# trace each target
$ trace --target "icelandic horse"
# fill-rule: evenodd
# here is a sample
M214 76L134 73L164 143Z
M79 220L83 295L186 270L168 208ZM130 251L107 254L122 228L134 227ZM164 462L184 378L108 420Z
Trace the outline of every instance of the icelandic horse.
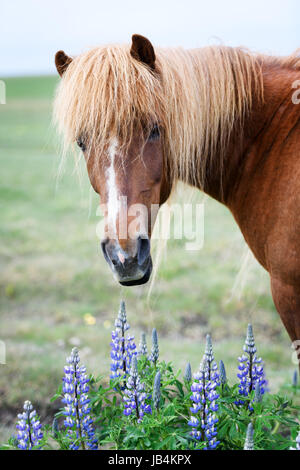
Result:
M229 208L250 248L259 262L269 272L274 303L292 341L300 341L300 93L300 56L296 54L282 58L254 54L244 49L215 46L191 50L154 48L149 40L139 35L133 35L131 46L111 45L95 48L74 58L69 57L62 51L57 52L55 59L57 69L62 78L58 87L54 108L54 116L60 132L64 135L65 146L77 142L84 155L91 184L100 197L105 209L107 232L101 243L103 254L120 284L127 286L148 282L152 269L150 242L153 220L149 215L154 206L154 220L158 209L169 197L178 180L203 191ZM127 207L138 205L145 209L139 226L120 234L120 227L125 219L128 228L132 217Z

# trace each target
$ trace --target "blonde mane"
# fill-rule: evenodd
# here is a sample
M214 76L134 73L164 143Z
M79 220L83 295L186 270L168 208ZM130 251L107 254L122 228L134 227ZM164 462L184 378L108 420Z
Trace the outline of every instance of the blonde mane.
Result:
M180 180L203 187L207 170L218 153L218 166L222 169L226 150L232 130L238 125L242 126L243 119L250 109L255 95L262 95L262 75L259 57L239 48L215 46L192 50L156 48L156 73L152 73L144 64L132 58L128 46L111 45L95 48L75 58L68 67L58 87L54 107L54 118L59 130L64 136L65 150L77 139L83 136L88 144L99 150L99 155L103 154L103 149L108 148L112 135L118 135L121 143L125 149L130 143L134 132L139 127L146 135L156 122L161 126L166 164L173 182Z

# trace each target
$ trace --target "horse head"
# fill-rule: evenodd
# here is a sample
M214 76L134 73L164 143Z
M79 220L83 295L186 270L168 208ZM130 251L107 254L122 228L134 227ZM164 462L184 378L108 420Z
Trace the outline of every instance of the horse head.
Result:
M120 123L120 118L117 125L107 126L105 144L100 146L97 131L97 118L95 122L93 132L83 130L79 135L74 136L85 157L91 185L100 196L105 225L104 237L101 242L102 252L115 277L121 285L128 286L143 284L149 280L152 269L150 246L151 233L159 207L165 202L171 192L167 182L163 148L163 129L150 108L147 116L145 112L135 112L139 104L132 102L132 121L126 112L126 123ZM155 64L155 55L153 47L149 40L134 34L130 51L130 60L135 70L142 71L144 79L143 86L158 83L159 79ZM128 97L121 94L119 82L127 78L109 73L104 79L114 81L114 83L105 83L100 92L105 94L105 87L113 90L114 98L109 95L106 105L112 108L113 113L118 114ZM72 76L72 59L60 50L56 55L55 61L58 72L63 78L67 73ZM135 73L136 83L127 77L129 87L136 87L137 99L143 100L143 96L138 90L142 80L140 73ZM100 108L99 112L105 114L106 110ZM130 96L134 96L134 89L129 92ZM101 71L97 80L102 80ZM151 91L154 95L156 90Z

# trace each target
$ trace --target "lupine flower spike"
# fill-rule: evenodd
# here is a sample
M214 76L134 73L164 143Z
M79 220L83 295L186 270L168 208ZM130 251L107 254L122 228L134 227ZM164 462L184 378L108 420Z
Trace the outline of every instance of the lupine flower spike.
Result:
M292 384L294 388L295 386L295 389L298 385L298 372L296 369L293 374Z
M117 377L124 376L129 372L131 364L132 357L137 354L136 347L134 340L134 336L126 335L126 331L128 331L130 327L129 323L127 321L125 302L121 301L120 307L119 311L118 316L115 322L115 329L112 333L111 352L111 371L110 378L113 379Z
M141 339L140 339L138 355L141 356L147 356L148 352L146 340L146 335L143 331L141 334Z
M25 401L23 409L24 409L23 413L18 414L18 421L16 426L17 430L17 436L16 436L18 448L24 450L30 450L33 448L38 448L39 444L40 444L43 437L43 434L41 430L41 425L38 417L30 401Z
M52 433L55 439L56 437L57 439L59 432L59 427L58 420L55 416L52 423Z
M244 450L254 450L254 429L252 423L249 423L247 430L246 438L244 448Z
M64 396L62 400L64 404L64 409L63 414L65 415L64 426L68 429L67 434L71 441L70 450L78 450L81 445L82 450L87 449L93 450L97 449L97 442L94 434L93 421L90 415L91 408L89 404L91 400L88 398L89 386L89 378L86 374L86 366L79 366L80 358L77 348L73 348L71 354L67 359L68 364L64 369L65 374L63 378L63 392Z
M151 354L149 358L154 364L155 366L157 362L159 357L159 353L158 338L157 332L155 328L154 328L152 332L152 343Z
M136 356L133 356L132 361L130 372L127 381L123 399L125 404L124 415L129 416L135 413L138 423L141 422L145 413L152 413L151 406L145 403L147 396L144 389L144 384L141 383L140 378L138 373L137 358Z
M192 380L192 374L191 365L189 361L186 366L184 376L184 380L188 383L190 383Z
M161 396L161 374L159 370L156 374L154 381L153 392L153 399L154 407L155 407L157 411L159 408Z
M192 394L191 399L193 403L190 409L192 415L188 424L192 427L191 436L197 440L206 443L205 449L214 449L218 446L219 442L216 437L217 435L217 430L216 426L218 419L215 413L218 409L217 399L220 398L215 389L217 385L216 381L208 378L208 372L209 368L207 363L205 355L200 365L199 373L194 374L194 381L191 387Z
M211 380L216 382L217 386L220 385L220 381L218 369L217 364L214 358L213 348L212 343L211 336L208 334L206 337L206 347L204 355L207 369L207 380Z
M222 360L221 359L219 363L220 379L220 384L224 386L227 382L227 378L225 366Z
M262 402L262 396L260 383L257 381L255 385L255 396L254 400L257 404L258 403Z
M247 396L254 390L255 390L256 386L260 388L260 393L262 396L265 392L265 388L266 382L262 363L262 359L256 356L256 348L253 334L252 325L248 324L247 333L245 344L243 348L244 353L239 359L239 371L237 375L240 381L239 387L239 391L240 395ZM241 399L235 404L242 404L244 403Z

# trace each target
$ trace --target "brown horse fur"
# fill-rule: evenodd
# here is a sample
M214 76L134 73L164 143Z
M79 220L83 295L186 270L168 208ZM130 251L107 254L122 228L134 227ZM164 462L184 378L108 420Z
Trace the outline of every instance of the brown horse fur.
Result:
M228 207L232 213L256 258L269 273L274 302L292 341L300 340L300 196L300 107L292 103L293 83L300 79L300 60L298 54L285 58L274 58L253 54L238 48L212 47L190 51L156 48L155 53L150 41L135 34L131 48L120 46L110 46L94 49L72 60L60 52L56 59L58 71L63 77L56 96L55 117L68 142L84 138L85 155L91 182L103 201L108 200L104 189L106 151L111 135L119 135L121 142L117 180L121 193L128 195L129 203L143 202L149 210L152 203L162 204L169 197L173 184L180 180L199 188ZM154 124L159 124L161 135L158 141L148 142L147 138ZM130 250L130 241L126 240L121 242L123 250Z

